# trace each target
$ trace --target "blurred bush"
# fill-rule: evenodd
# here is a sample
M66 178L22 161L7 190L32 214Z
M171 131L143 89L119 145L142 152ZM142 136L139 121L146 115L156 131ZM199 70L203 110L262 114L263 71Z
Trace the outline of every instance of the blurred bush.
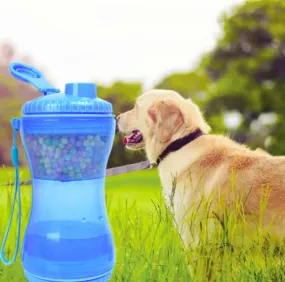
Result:
M32 87L29 84L18 81L11 76L8 70L9 63L13 60L17 60L28 64L32 64L30 57L19 57L16 53L15 49L9 43L0 43L0 100L1 98L0 108L0 165L11 166L11 155L12 137L13 133L10 121L12 118L20 116L21 112L21 107L24 102L35 98L39 96L38 92ZM24 152L21 145L20 135L17 141L19 148L20 165L25 165L27 164Z
M114 82L110 87L106 87L98 85L98 89L97 90L100 98L107 100L113 104L113 111L115 115L122 113L131 109L134 105L136 99L142 91L142 84L138 83ZM115 138L111 154L108 163L108 167L113 167L128 164L145 160L145 155L143 151L133 151L130 153L126 151L125 147L122 142L122 135L116 135Z

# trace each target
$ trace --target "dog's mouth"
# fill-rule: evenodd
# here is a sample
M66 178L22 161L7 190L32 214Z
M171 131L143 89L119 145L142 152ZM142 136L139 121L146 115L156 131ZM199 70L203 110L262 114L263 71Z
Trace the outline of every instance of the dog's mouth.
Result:
M138 130L133 130L131 134L130 135L126 135L123 139L123 141L124 145L129 146L135 146L143 142L143 137L142 133Z

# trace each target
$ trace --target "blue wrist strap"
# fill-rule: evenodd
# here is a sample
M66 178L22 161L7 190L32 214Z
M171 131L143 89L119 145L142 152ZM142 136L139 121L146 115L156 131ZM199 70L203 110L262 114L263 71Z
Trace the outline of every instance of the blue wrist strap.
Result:
M1 250L1 261L6 265L11 265L16 259L18 253L20 240L21 228L21 200L20 191L19 170L18 153L18 149L16 143L17 132L19 131L20 127L20 120L16 118L14 118L11 123L12 123L13 131L13 145L11 150L12 158L12 162L15 168L15 189L14 196L11 213L7 229L2 243ZM12 223L13 216L16 203L17 195L18 197L18 231L16 239L16 247L15 252L13 257L9 262L5 257L5 248L8 237Z

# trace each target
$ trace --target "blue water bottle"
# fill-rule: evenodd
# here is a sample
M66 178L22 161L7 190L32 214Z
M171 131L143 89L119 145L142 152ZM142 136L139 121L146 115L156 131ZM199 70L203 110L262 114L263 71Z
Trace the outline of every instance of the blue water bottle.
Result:
M7 265L14 262L18 252L21 220L20 189L18 159L18 151L16 145L17 131L20 131L22 141L26 154L32 177L32 204L30 216L24 238L22 256L22 263L25 274L29 282L80 282L90 281L102 282L110 279L115 262L115 250L113 238L107 216L105 201L104 187L107 162L111 151L115 132L115 122L111 104L97 97L96 92L96 85L91 83L70 83L65 85L65 94L49 84L41 73L32 67L21 63L12 63L9 67L10 72L15 78L31 84L45 95L25 103L22 108L23 114L20 119L13 119L14 136L12 151L12 159L16 172L16 187L10 220L1 250L1 260ZM5 260L4 249L10 228L17 196L19 205L18 224L19 229L15 254L11 261Z

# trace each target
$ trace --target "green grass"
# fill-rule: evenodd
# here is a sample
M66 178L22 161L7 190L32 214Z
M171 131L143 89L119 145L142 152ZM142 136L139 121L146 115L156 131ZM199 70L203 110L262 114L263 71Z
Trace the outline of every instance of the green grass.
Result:
M276 246L267 238L260 235L253 240L242 240L242 244L235 244L233 228L226 229L227 224L232 227L235 222L231 216L226 217L215 223L220 231L219 236L215 237L215 243L208 241L204 226L200 231L201 245L187 254L183 250L179 237L173 223L172 215L165 207L161 195L161 191L157 172L153 170L127 174L106 179L106 193L109 218L115 239L116 249L116 266L111 281L138 282L156 282L218 281L230 282L235 281L285 281L284 269L285 261L284 246ZM14 187L2 186L0 190L0 238L1 242L7 225ZM20 255L13 265L7 267L0 263L0 281L7 282L17 282L26 281L22 271ZM29 212L31 195L31 186L22 186L23 230L26 226ZM5 169L0 172L0 181L4 183L14 178L12 170ZM8 244L8 252L14 250L14 240L16 232L15 227L11 232L11 238ZM23 168L21 180L29 179L29 171ZM239 235L247 235L247 229L240 228ZM191 265L192 274L191 278L187 264Z

